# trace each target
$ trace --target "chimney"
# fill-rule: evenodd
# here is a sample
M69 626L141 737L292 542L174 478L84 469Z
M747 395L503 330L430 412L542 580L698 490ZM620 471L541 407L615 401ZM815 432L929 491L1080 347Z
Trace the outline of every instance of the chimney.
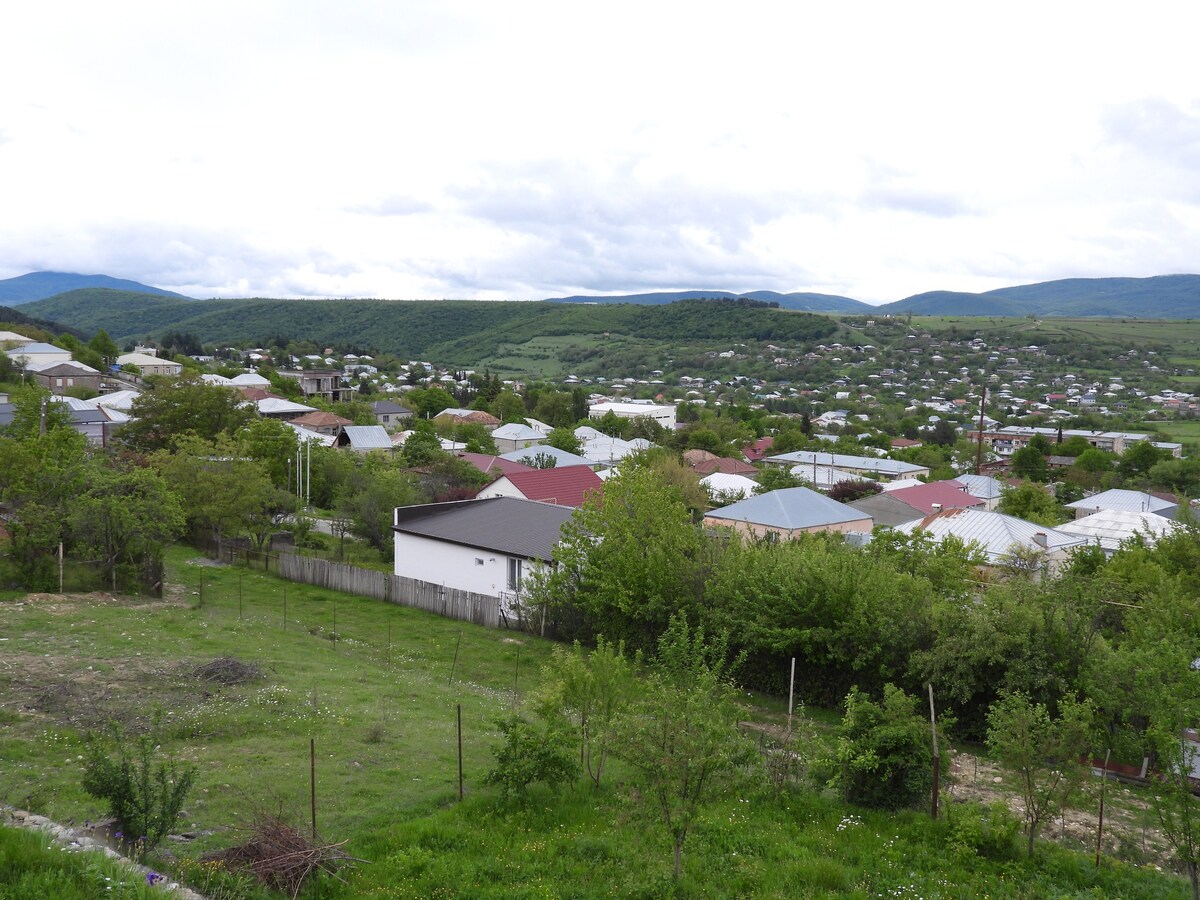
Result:
M1036 532L1033 536L1033 542L1043 549L1048 549L1048 542L1046 532Z

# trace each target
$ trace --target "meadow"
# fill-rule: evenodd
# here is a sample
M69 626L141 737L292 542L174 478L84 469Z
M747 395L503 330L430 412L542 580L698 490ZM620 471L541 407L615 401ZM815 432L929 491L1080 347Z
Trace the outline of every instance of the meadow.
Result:
M403 608L282 581L260 571L213 565L186 547L169 552L167 591L161 600L96 594L0 597L0 799L70 824L96 820L104 810L80 788L83 734L115 720L139 729L160 706L167 721L163 747L200 767L197 786L179 828L196 837L187 843L169 842L175 861L150 860L156 867L195 870L201 853L239 843L259 814L282 810L303 827L309 822L309 739L316 747L317 826L321 835L365 861L308 897L842 896L847 897L1176 897L1185 894L1182 880L1132 865L1145 851L1122 845L1097 870L1088 855L1045 843L1031 862L1003 847L982 853L972 836L981 818L965 783L952 788L938 822L921 812L883 813L854 809L820 788L775 787L762 777L742 777L706 808L684 850L684 877L673 882L669 837L619 765L598 791L582 780L556 795L535 786L526 802L506 805L483 783L498 736L496 717L525 702L554 646L529 635L482 629ZM752 734L779 727L786 717L782 700L747 696L746 717ZM259 675L220 680L201 677L231 657ZM828 731L806 719L804 757L816 754ZM458 796L456 712L461 705L465 801Z

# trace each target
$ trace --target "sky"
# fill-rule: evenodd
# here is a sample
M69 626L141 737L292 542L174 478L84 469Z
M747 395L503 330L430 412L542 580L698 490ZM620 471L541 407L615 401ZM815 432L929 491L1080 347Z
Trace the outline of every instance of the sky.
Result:
M1200 88L1195 47L1200 5L1190 3L690 2L474 2L206 0L202 3L43 1L6 10L0 46L0 279L45 269L128 278L197 297L339 297L513 299L685 289L813 291L880 303L931 290L978 291L1068 277L1139 276L1200 271Z

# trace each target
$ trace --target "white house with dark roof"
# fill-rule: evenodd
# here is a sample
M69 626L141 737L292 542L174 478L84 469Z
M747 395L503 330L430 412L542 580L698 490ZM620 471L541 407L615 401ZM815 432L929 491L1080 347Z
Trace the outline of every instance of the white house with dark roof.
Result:
M520 592L521 582L536 566L551 564L553 548L559 541L562 526L572 517L573 508L510 497L490 498L400 507L394 511L394 571L396 575L499 598L510 606Z

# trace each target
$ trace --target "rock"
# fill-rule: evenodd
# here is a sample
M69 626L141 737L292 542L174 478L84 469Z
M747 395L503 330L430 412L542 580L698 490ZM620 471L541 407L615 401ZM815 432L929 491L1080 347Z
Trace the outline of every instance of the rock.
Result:
M993 783L997 784L1002 783L1003 780L1001 776L996 776L992 779Z

